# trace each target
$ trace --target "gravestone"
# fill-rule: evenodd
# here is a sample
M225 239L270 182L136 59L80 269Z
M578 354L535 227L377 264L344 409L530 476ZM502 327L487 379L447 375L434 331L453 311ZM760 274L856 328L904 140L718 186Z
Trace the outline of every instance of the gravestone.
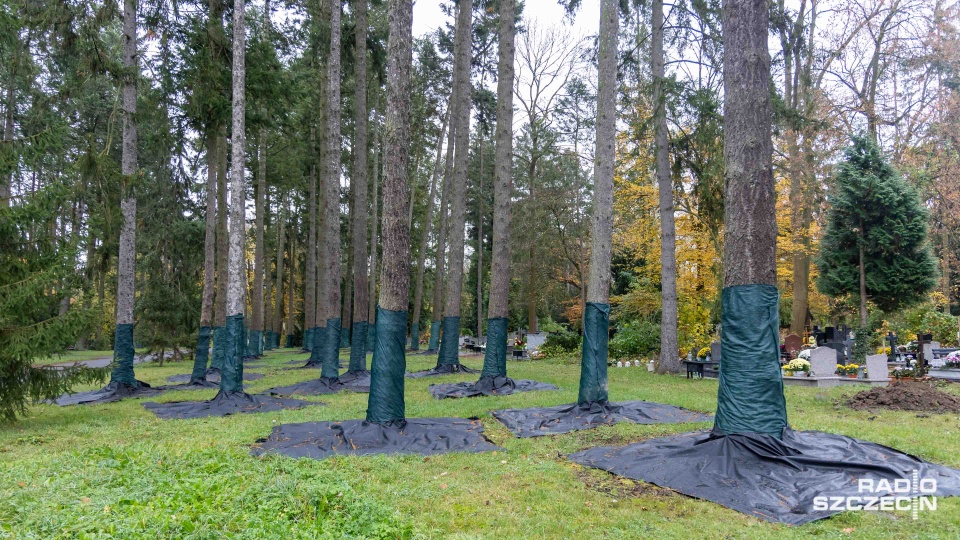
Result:
M889 331L885 339L889 343L890 351L888 358L888 362L895 362L897 358L897 342L898 340L896 335L891 331Z
M815 346L819 347L824 343L825 333L815 324L811 333L815 340Z
M527 334L526 338L528 350L537 350L545 343L546 337L546 333L541 332L535 333Z
M836 349L824 346L812 350L810 355L811 375L815 377L829 377L834 376L837 368L837 353Z
M888 379L889 375L887 361L887 356L883 354L876 354L866 356L866 377L869 379Z
M786 351L790 354L791 358L795 358L799 352L803 347L803 340L798 336L794 334L791 334L786 336L784 340L784 344Z
M836 353L836 361L839 362L845 363L846 353L846 347L843 343L839 342L826 342L819 348L828 348L833 349Z
M721 359L721 342L713 342L710 345L712 361L720 363Z

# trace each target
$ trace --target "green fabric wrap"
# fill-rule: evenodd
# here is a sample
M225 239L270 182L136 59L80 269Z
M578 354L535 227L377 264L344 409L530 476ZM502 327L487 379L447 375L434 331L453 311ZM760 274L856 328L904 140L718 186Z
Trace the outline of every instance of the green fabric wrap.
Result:
M459 345L460 317L444 317L442 321L442 337L438 358L438 365L454 365L459 364Z
M243 355L245 347L244 336L244 314L235 314L227 317L226 335L227 339L224 362L221 371L220 391L225 393L238 392L243 392L242 382L243 372Z
M437 321L431 321L431 328L430 337L428 345L428 350L434 351L439 348L440 332L441 327L441 323L438 319Z
M111 383L118 383L135 387L139 384L135 377L133 365L134 365L134 325L130 323L116 325L115 329L114 352L113 363L110 380Z
M227 337L226 326L221 327L213 327L213 343L211 363L210 367L220 370L223 366L227 343Z
M351 333L352 343L348 371L366 371L366 341L368 333L368 324L365 320L358 322L354 322Z
M714 431L721 434L758 433L780 438L784 429L788 427L782 377L779 360L779 291L774 285L752 284L723 288L722 295L721 337L721 359L717 409L715 419Z
M410 350L414 351L419 350L419 321L415 321L411 323L410 334Z
M499 377L506 377L507 373L506 358L508 318L503 317L487 318L487 334L486 347L483 366L481 373L481 378L486 376Z
M262 332L258 330L249 330L248 335L248 344L249 342L248 351L250 352L249 356L262 356Z
M315 341L314 338L314 328L309 328L304 331L303 344L303 349L309 351L313 351Z
M372 323L372 324L368 322L367 347L367 352L373 352L375 348L376 340L376 322Z
M193 370L191 374L191 381L200 381L205 380L209 355L209 351L212 329L208 326L201 326L199 330L198 340L195 355Z
M294 337L291 333L286 335L285 346L287 348L292 348L294 345Z
M339 333L339 348L350 348L350 328L346 328L341 326Z
M327 319L325 330L326 336L322 350L322 360L321 377L331 379L337 379L339 376L339 356L341 329L341 322L340 318Z
M405 343L408 315L406 310L396 311L383 309L378 306L376 324L376 342L371 369L371 382L366 419L367 421L382 424L401 421L405 419L404 386L406 368Z
M310 335L312 340L310 348L310 355L307 364L318 365L322 364L325 339L326 335L325 328L315 327L310 330Z
M581 363L581 373L578 400L579 404L591 403L595 402L604 403L608 401L608 388L607 369L610 304L589 302L585 306Z

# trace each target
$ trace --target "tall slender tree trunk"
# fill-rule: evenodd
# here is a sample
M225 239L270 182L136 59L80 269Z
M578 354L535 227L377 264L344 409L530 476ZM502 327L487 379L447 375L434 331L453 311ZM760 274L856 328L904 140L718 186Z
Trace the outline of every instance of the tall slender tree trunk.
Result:
M770 97L770 58L768 50L769 6L765 0L727 0L723 5L722 21L724 56L724 163L725 167L724 264L724 288L722 294L722 357L725 368L721 370L714 432L718 434L757 433L779 437L787 425L779 358L779 295L776 285L776 196L772 171L772 109Z
M483 334L482 282L483 260L483 224L484 218L483 195L483 178L484 172L483 159L484 155L482 129L479 137L479 168L477 238L476 280L477 284L476 295L476 304L477 314L476 327L477 331L476 334L478 341Z
M284 335L282 318L284 297L284 266L285 244L286 234L285 230L286 224L287 206L286 195L280 194L279 199L277 225L277 252L276 277L274 315L274 329L276 341L274 345L279 348L283 346L280 340L280 336ZM290 285L292 291L292 281Z
M370 392L366 420L385 425L404 422L405 412L403 391L406 365L404 353L409 297L409 271L410 247L409 228L406 221L407 206L410 202L407 195L411 106L412 32L412 0L390 0L388 5L389 35L387 50L387 98L385 132L385 163L383 233L384 260L378 310L376 343L372 368Z
M191 382L200 382L205 380L213 320L213 308L215 277L217 211L217 179L218 135L214 129L207 136L207 159L206 214L204 246L204 276L201 303L201 312L198 342L194 358L194 367L191 377Z
M437 149L427 203L426 214L424 220L424 229L417 262L417 275L415 286L410 346L411 350L419 350L420 321L422 306L426 254L433 223L433 208L436 197L437 183L439 175L443 145L443 140L447 130L452 108L448 106L437 142Z
M437 365L459 365L460 307L464 273L464 234L466 207L466 193L469 156L470 115L472 102L470 74L472 46L472 0L459 0L457 12L453 102L455 106L456 130L453 175L449 187L450 212L447 236L450 242L449 267L446 283L444 314L442 325L442 338Z
M244 168L245 152L245 35L244 0L234 0L233 39L231 162L229 221L229 257L227 275L227 322L228 346L223 365L220 385L221 393L242 393L243 356L245 343L244 336L245 288L246 283L245 272L244 230L245 226L245 172Z
M368 324L375 329L376 321L376 310L378 298L378 290L377 286L378 280L378 247L380 243L378 228L380 223L379 204L381 138L374 138L375 147L373 154L373 168L371 214L370 224L371 228L370 253ZM367 350L373 351L374 342L373 338L368 337ZM375 332L368 331L368 336L375 336Z
M515 0L501 0L499 4L498 72L496 140L494 170L494 195L493 236L488 307L487 337L485 357L481 377L505 377L507 373L506 364L506 355L509 309L509 293L511 277L511 246L510 231L512 218L511 207L513 192L512 162L513 158L513 96L515 41Z
M307 240L304 285L304 321L303 332L304 338L303 349L313 351L313 334L317 328L316 310L317 290L317 198L316 135L315 127L311 127L310 142L311 152L308 181L308 236Z
M123 19L123 87L122 91L123 119L121 171L124 177L124 183L121 204L122 222L119 243L117 299L114 355L115 365L111 374L111 385L137 387L141 385L135 378L133 364L134 349L133 334L135 291L136 225L137 200L135 194L137 172L137 149L138 141L136 111L138 67L137 54L137 0L124 0Z
M591 231L592 241L582 352L580 385L578 403L606 403L608 399L606 366L608 345L609 311L613 205L613 183L616 131L616 96L618 11L617 0L601 0L600 24L598 46L598 83L596 137L596 150L594 166L594 205Z
M293 338L295 333L294 316L296 310L295 295L295 284L297 253L297 247L296 243L298 230L296 217L292 224L292 230L289 253L290 255L290 264L288 280L288 296L287 317L285 347L293 347Z
M867 307L866 273L865 270L865 251L864 244L862 222L861 225L859 255L859 306L860 324L862 328L866 328L868 316Z
M664 29L663 0L653 0L652 9L652 68L653 78L655 163L658 187L661 224L661 293L662 311L659 373L675 373L680 371L679 351L677 330L678 311L676 253L676 233L674 219L673 187L670 169L664 86Z
M265 257L264 234L266 202L266 172L267 168L266 157L266 129L262 127L259 131L258 150L257 148L259 169L257 176L257 184L255 192L255 242L253 287L251 300L252 304L250 330L250 341L252 345L252 351L257 357L262 354L264 322L264 275Z
M341 5L340 0L334 0L330 14L330 46L327 61L327 148L324 174L323 249L323 266L321 270L321 290L326 336L321 377L337 379L341 320L341 247L339 210L340 206L340 166L341 148L340 125L341 116L340 91L340 35Z
M216 235L217 261L215 267L216 277L214 325L213 338L214 342L211 363L211 368L218 370L222 369L227 347L228 337L226 332L227 308L227 293L229 252L228 229L227 180L226 167L227 145L225 126L219 126L217 150L217 213L217 228Z
M367 0L353 0L355 26L354 45L354 79L355 83L354 108L353 177L351 184L353 206L351 243L353 272L353 298L352 321L346 321L342 324L351 324L351 349L349 371L365 371L370 299L368 272L368 227L370 223L368 188L368 127L369 111L367 105Z
M448 133L444 175L439 213L439 220L438 239L435 256L435 267L434 286L432 304L431 330L428 351L435 352L439 346L440 330L443 311L443 298L445 282L446 249L448 205L452 182L457 121L454 111L456 108L454 94L452 89L449 108L451 117Z

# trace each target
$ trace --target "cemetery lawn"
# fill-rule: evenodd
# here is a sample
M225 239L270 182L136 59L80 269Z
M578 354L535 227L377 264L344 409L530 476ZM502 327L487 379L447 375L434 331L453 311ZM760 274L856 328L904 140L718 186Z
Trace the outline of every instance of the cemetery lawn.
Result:
M368 395L351 393L304 399L326 402L327 406L280 412L194 420L158 420L135 400L103 405L67 407L37 405L16 425L0 426L0 538L32 539L383 538L840 538L960 538L960 498L938 500L938 511L922 513L916 522L906 513L851 512L800 527L770 524L716 505L572 464L564 455L595 445L617 445L710 426L706 424L640 426L625 424L551 437L516 439L488 414L493 409L570 403L576 399L580 366L574 360L509 363L510 375L558 384L562 390L500 397L437 401L426 392L429 384L474 379L474 374L405 381L408 417L481 417L489 438L506 449L497 453L423 456L340 457L323 461L249 456L249 446L279 423L363 418ZM881 443L938 463L960 468L960 419L957 415L853 410L836 401L863 388L814 389L786 387L789 419L794 428L834 432ZM653 375L642 368L612 368L609 391L614 400L643 399L711 412L715 409L717 381ZM268 376L248 384L251 393L316 377L320 370L285 370L287 362L307 355L287 350L268 352L262 367L246 368ZM138 379L162 385L168 375L190 372L190 362L137 365ZM216 390L169 392L155 401L211 398ZM433 367L435 356L408 356L408 370ZM464 358L464 364L480 368L481 356ZM945 390L960 395L960 384Z

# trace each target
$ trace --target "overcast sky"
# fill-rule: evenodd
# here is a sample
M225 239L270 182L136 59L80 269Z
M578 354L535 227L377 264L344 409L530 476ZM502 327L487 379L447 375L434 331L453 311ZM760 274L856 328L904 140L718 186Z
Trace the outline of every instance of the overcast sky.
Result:
M447 18L440 7L442 0L415 0L413 11L413 35L417 37L427 33L447 23ZM559 4L557 0L526 0L523 15L525 19L534 19L543 26L549 26L553 25L570 27L570 23L565 18L565 11ZM582 2L581 7L571 28L577 34L587 36L597 34L599 26L599 2L595 0L586 0Z

